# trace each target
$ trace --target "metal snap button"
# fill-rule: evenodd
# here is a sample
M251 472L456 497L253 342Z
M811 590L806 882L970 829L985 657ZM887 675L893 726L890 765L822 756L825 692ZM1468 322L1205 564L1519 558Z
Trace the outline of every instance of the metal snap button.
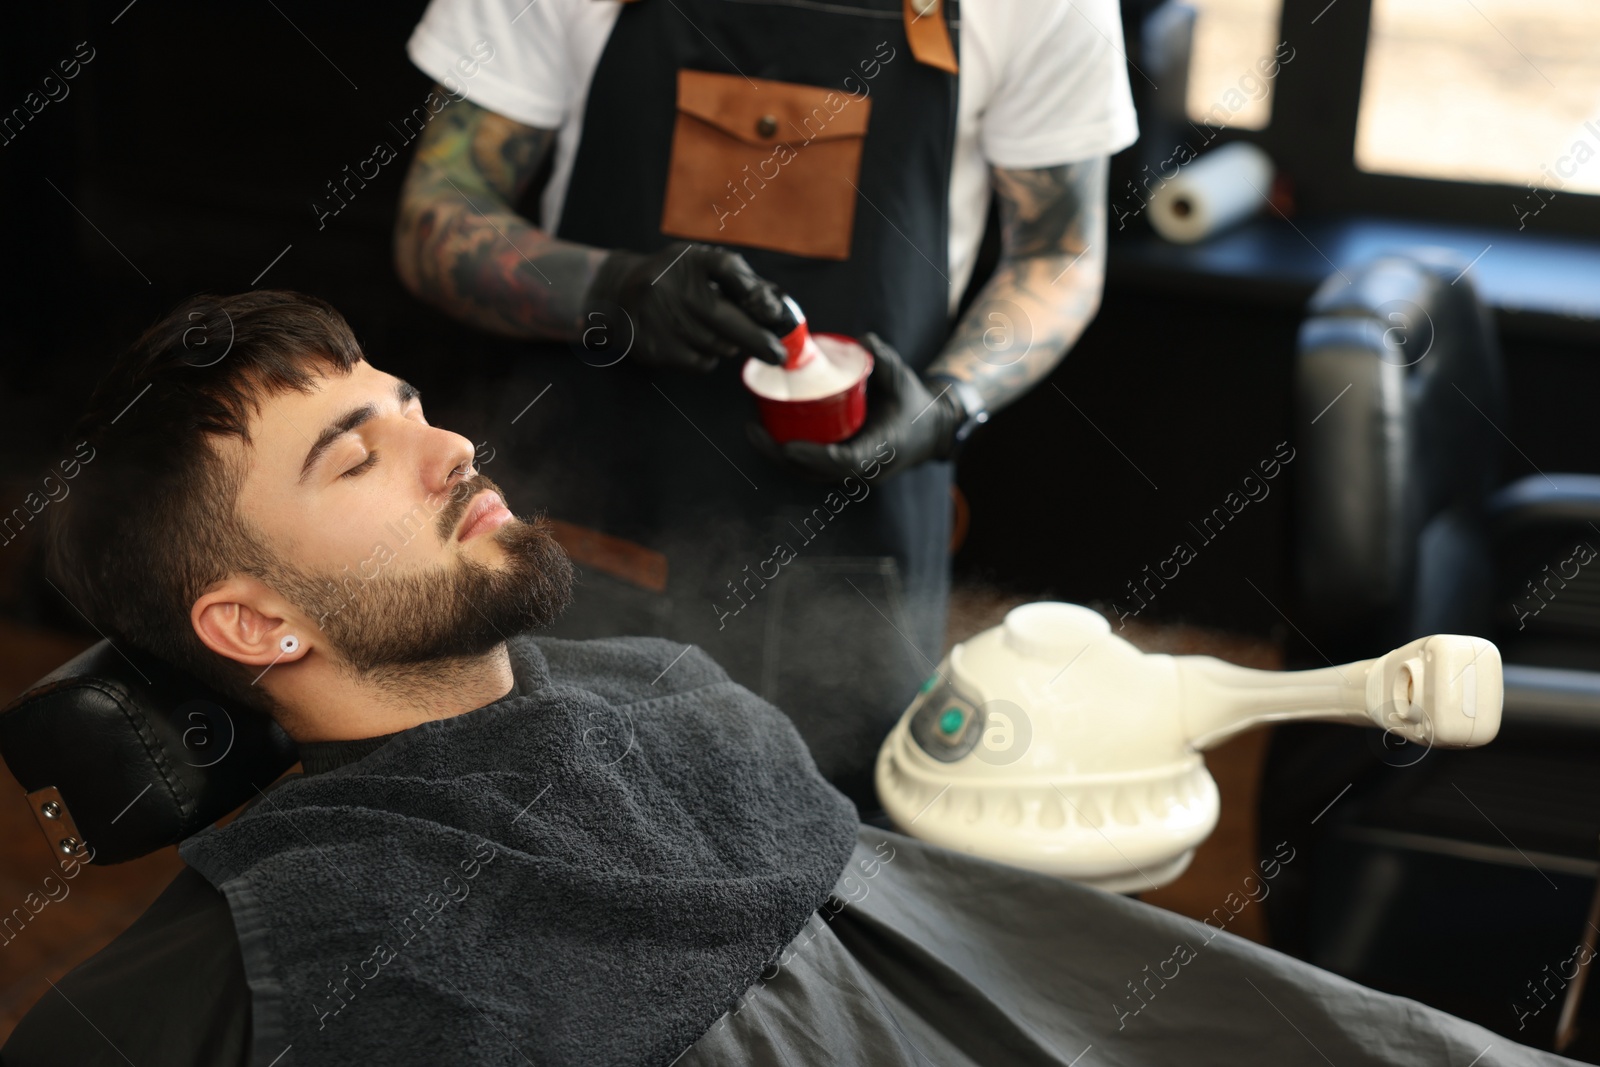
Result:
M775 116L770 114L761 116L756 125L756 130L759 136L766 137L770 137L776 132L778 124Z

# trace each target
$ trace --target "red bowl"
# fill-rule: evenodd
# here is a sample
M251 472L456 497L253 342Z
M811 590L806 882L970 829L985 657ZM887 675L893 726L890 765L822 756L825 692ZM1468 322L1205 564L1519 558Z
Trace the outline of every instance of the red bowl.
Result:
M873 358L870 351L851 338L838 334L815 333L812 338L830 354L841 353L847 348L858 353L862 366L860 374L855 382L841 391L826 396L803 400L780 399L764 395L751 386L749 372L753 369L748 363L742 378L747 389L756 397L763 425L773 440L779 444L799 440L825 444L846 440L855 434L864 422L866 410L866 385L873 366Z

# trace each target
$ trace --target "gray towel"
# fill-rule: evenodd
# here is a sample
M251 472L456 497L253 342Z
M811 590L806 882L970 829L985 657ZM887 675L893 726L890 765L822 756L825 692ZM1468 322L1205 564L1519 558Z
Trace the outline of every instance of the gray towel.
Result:
M857 825L852 804L822 779L785 715L733 681L699 649L641 637L588 642L519 638L511 642L517 689L493 705L404 731L364 759L313 777L288 779L229 825L197 834L181 847L183 858L228 896L252 992L254 1064L378 1062L400 1064L668 1065L747 990L826 898L854 848Z

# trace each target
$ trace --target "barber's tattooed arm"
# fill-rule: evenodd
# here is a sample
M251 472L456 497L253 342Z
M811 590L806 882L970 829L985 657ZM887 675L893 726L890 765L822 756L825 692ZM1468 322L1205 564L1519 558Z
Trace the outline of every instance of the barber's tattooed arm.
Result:
M1108 162L1102 157L1072 164L1025 170L990 168L999 199L1002 249L998 266L928 371L974 382L992 413L1014 400L1046 377L1065 355L1098 311L1103 286Z
M401 193L394 247L396 268L407 289L457 318L497 334L533 339L572 338L580 332L582 300L604 251L557 239L512 210L554 144L555 132L524 126L457 96L430 122L421 136Z

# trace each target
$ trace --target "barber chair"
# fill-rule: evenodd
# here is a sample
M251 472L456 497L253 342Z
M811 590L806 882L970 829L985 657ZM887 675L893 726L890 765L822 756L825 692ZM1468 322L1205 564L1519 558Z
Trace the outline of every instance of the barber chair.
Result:
M1496 490L1495 468L1505 431L1503 377L1491 323L1460 263L1422 252L1383 257L1325 282L1311 299L1295 357L1296 476L1295 487L1296 623L1308 645L1295 658L1311 665L1371 653L1429 632L1486 636L1503 652L1504 707L1501 737L1487 749L1460 753L1296 723L1276 730L1263 778L1260 808L1262 856L1287 839L1308 859L1287 869L1266 906L1274 946L1373 987L1414 997L1528 1043L1564 1046L1572 1035L1579 984L1548 981L1583 938L1600 862L1600 557L1600 477L1536 474ZM1589 997L1582 1017L1600 1019L1600 997ZM1585 1056L1582 1041L1565 1054Z
M158 659L133 647L102 641L37 682L0 712L0 754L22 787L50 848L60 856L101 865L127 861L180 841L253 798L297 761L293 741L265 715L236 705Z
M76 875L75 863L109 864L130 860L174 844L255 798L298 759L292 740L270 720L221 697L159 660L129 646L102 641L37 682L0 712L0 753L19 782L63 878ZM117 1063L123 1056L107 1034L141 1034L146 1045L168 1048L175 1061L237 1064L249 1042L248 995L227 904L199 875L185 868L132 926L42 996L6 1042L6 1063ZM20 936L15 924L33 921L25 908L5 915L9 937ZM94 1027L79 1025L84 1009L94 1016Z

